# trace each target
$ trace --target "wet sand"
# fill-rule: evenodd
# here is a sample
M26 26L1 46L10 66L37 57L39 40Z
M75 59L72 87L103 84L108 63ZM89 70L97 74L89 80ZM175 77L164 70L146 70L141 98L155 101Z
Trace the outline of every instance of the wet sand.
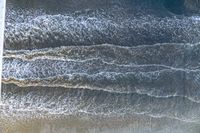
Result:
M181 133L185 132L190 133L199 133L200 129L200 125L192 123L186 123L179 121L171 119L161 118L149 118L145 116L137 116L133 118L110 118L106 119L106 117L98 119L99 118L91 118L90 116L82 118L75 117L69 116L67 117L63 116L56 115L52 116L42 117L35 116L31 118L24 118L20 116L16 117L15 116L9 117L7 116L0 120L1 126L1 133Z

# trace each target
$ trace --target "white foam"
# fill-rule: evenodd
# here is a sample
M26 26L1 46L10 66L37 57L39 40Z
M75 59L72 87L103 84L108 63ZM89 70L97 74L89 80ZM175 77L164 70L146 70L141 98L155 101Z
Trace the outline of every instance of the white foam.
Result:
M200 21L200 16L192 16L191 19L193 20Z

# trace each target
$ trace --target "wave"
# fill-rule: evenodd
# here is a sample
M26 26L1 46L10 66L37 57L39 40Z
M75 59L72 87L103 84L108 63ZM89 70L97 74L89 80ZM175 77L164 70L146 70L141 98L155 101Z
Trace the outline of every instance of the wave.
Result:
M177 119L181 121L199 123L199 103L194 103L184 98L178 97L160 98L150 97L146 95L136 94L124 94L104 92L104 91L76 89L67 89L60 87L28 87L22 88L11 84L7 85L3 84L3 101L8 107L9 112L14 112L17 116L17 112L21 111L26 112L34 111L39 113L40 115L44 114L69 115L77 116L81 115L83 117L86 115L94 116L111 117L118 117L140 115L144 115L156 118L164 118Z
M171 15L164 8L160 9L165 15L157 15L159 11L157 9L162 7L156 5L154 0L147 0L143 2L136 0L132 2L127 0L123 2L119 0L119 2L109 1L111 2L102 1L103 4L111 6L105 6L97 7L89 9L85 7L85 9L80 9L77 11L72 11L70 10L66 13L59 12L53 13L49 13L40 9L21 9L16 9L8 6L8 12L6 16L5 45L5 49L33 49L63 46L78 46L93 45L107 43L123 46L152 45L156 43L195 43L200 42L199 37L200 21L193 19L194 17ZM90 2L89 3L97 5L100 1ZM142 7L145 11L141 11ZM72 2L71 0L66 2Z
M105 45L82 47L69 47L56 48L56 50L50 49L30 51L6 51L5 54L3 66L3 83L14 83L21 87L32 86L64 87L67 88L84 88L94 90L101 90L118 93L134 93L145 94L156 97L165 97L178 96L185 97L196 102L200 102L199 91L199 80L200 74L198 58L192 58L195 52L190 51L189 55L185 56L184 55L180 56L179 54L187 53L187 50L192 48L196 49L199 45L184 45L178 44L176 45L168 44L147 46L131 48L114 46L115 45ZM179 51L176 56L168 53L166 49L168 49L171 54L170 46L174 47L177 46ZM146 59L150 57L148 54L157 58L149 58L154 60L152 61L136 64L137 60L142 61L141 57L147 61ZM166 61L174 61L175 65L171 62L168 64L162 64L162 62L169 63ZM165 51L166 53L160 52L160 55L158 49ZM146 51L147 55L144 53L143 49L147 49ZM106 53L110 56L103 54L109 51L112 53ZM114 61L109 63L106 59ZM37 59L30 59L34 56ZM182 66L183 62L187 67ZM76 52L77 48L80 52ZM150 53L148 50L152 48ZM152 50L156 50L155 54ZM120 54L125 52L128 54ZM153 61L161 61L157 63ZM70 60L72 59L79 59L77 60ZM117 63L114 63L115 59ZM122 62L126 60L126 63ZM94 54L99 54L95 56ZM113 56L118 55L120 56ZM170 55L172 56L165 56ZM93 58L98 57L100 58Z
M124 46L149 45L157 43L166 43L164 42L173 43L171 42L178 43L195 43L200 41L198 32L200 22L193 19L174 19L166 18L162 19L151 17L147 17L123 20L122 22L118 23L114 21L104 18L100 18L92 17L89 18L84 16L75 18L70 16L56 15L53 16L49 15L38 17L30 22L27 23L7 24L7 27L5 31L5 49L28 49L43 48L63 46L72 46L91 45L107 43Z
M8 0L7 5L5 37L5 47L3 67L3 103L9 107L5 110L0 109L1 113L12 113L4 116L22 115L30 113L38 113L39 116L46 114L77 115L83 116L90 115L94 116L117 117L141 115L157 118L164 118L177 119L181 121L199 123L200 113L200 93L199 89L200 83L200 69L199 65L200 41L199 0L193 0L97 0L61 0L57 1L53 0L43 0L33 0L29 1L25 0Z
M163 11L161 12L165 12L166 9L174 13L179 13L177 14L183 13L190 12L188 11L198 12L200 4L199 0L145 0L141 1L137 0L116 0L118 1L113 0L109 1L103 0L58 0L60 1L56 2L53 0L48 0L48 4L46 4L47 0L40 1L38 0L34 0L30 1L24 0L17 1L13 0L8 0L9 6L13 6L18 7L25 9L39 9L41 8L46 10L50 12L55 11L53 12L59 11L63 11L67 12L72 11L82 10L86 8L98 9L99 8L107 9L107 8L111 7L120 8L118 7L125 8L130 8L134 9L135 12L140 12L151 13L156 10ZM148 9L145 11L141 9L143 9ZM159 14L159 12L156 13Z
M124 47L110 44L106 44L89 46L69 46L65 47L65 46L55 48L51 48L31 50L4 50L4 58L15 58L20 60L29 61L33 61L43 59L53 60L57 61L82 62L92 60L98 60L111 65L111 64L120 66L121 65L125 66L138 65L147 65L145 66L156 64L165 68L178 69L182 69L195 70L199 68L199 62L200 43L193 44L173 43L167 43L163 44L156 44L151 46L147 45L138 46L134 47Z

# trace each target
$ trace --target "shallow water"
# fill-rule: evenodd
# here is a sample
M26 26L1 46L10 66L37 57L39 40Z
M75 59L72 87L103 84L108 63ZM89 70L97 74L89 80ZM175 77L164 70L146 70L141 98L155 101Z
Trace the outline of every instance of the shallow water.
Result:
M0 109L0 128L2 133L93 133L128 132L135 133L180 133L184 132L193 133L199 133L200 115L200 93L199 89L200 83L199 55L200 51L200 26L199 5L198 1L192 0L119 0L61 0L57 1L53 0L46 0L42 1L36 0L8 0L7 4L3 67L3 85L2 100L4 104Z

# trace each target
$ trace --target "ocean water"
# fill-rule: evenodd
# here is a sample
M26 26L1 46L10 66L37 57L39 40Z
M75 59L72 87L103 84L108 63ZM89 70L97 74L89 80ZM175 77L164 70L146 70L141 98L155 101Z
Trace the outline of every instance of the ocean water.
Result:
M185 132L190 133L200 133L200 27L200 0L194 0L75 0L7 0L6 11L6 20L4 50L2 82L2 101L5 106L0 107L0 132L5 133L170 133L181 133Z

